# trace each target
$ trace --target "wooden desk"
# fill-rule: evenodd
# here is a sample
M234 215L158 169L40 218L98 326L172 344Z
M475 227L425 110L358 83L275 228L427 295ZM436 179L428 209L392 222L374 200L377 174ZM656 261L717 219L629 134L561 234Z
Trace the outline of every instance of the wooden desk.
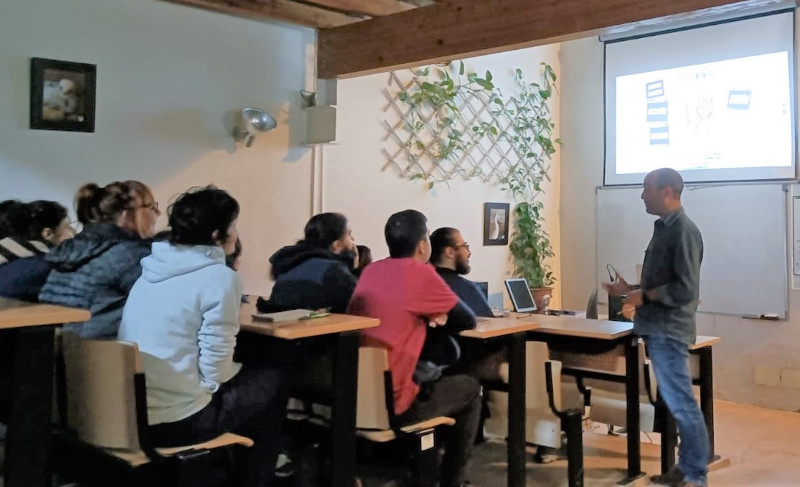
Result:
M50 459L52 427L51 423L53 400L54 342L55 325L66 323L87 321L91 314L86 310L80 310L45 304L28 303L10 299L0 298L0 338L14 340L14 356L12 369L11 404L6 443L6 460L4 482L5 487L51 487L52 475Z
M290 340L347 332L365 329L379 326L379 320L370 318L341 314L331 314L325 317L302 320L297 320L274 323L253 319L252 315L255 311L255 307L247 308L254 310L245 314L245 307L252 305L244 304L240 316L240 326L243 331Z
M566 368L561 371L572 375L624 383L626 392L627 464L627 476L617 483L627 484L646 475L641 469L639 392L638 338L633 335L633 323L590 319L565 316L535 315L540 324L540 328L528 334L528 339L547 342L550 347L557 344L558 348L569 348L569 353L585 353L587 349L598 346L605 348L611 348L623 344L625 352L625 376L620 376Z
M532 331L537 329L541 326L535 316L527 319L516 319L509 317L504 318L479 318L476 328L460 332L459 335L465 337L481 339L488 339L523 332Z
M512 487L525 487L525 421L526 345L526 334L538 328L538 315L529 317L481 318L475 329L460 332L460 336L482 340L491 339L504 339L508 341L509 357L508 406L508 438L507 445L508 467L508 477L507 486Z
M10 329L87 321L91 318L88 310L74 309L55 305L24 302L0 297L0 329Z
M578 318L570 316L558 316L542 315L535 318L540 324L537 332L553 335L557 335L604 340L613 340L625 337L632 334L632 323L628 322L601 320Z
M297 340L328 335L334 340L332 376L331 424L332 466L331 485L335 487L349 487L354 485L356 460L356 421L358 366L358 351L360 344L360 330L379 326L379 319L339 314L333 314L320 318L273 323L253 320L252 314L256 312L255 297L248 303L243 303L240 313L240 325L243 332L256 334L284 340Z

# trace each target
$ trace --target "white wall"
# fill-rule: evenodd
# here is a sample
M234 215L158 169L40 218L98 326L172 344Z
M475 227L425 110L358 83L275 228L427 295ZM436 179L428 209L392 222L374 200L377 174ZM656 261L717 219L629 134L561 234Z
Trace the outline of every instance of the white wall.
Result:
M583 307L596 281L596 221L594 188L603 184L603 47L596 37L561 44L562 89L561 106L563 150L562 154L561 229L561 257L564 264L562 283L565 307ZM721 315L698 314L698 334L721 336L723 341L714 348L715 398L779 409L797 410L800 401L800 292L790 291L789 320L780 322L756 321ZM777 385L756 384L757 370L762 382L776 381ZM759 276L753 274L752 281L757 286ZM598 231L615 231L609 228ZM691 207L686 210L691 215Z
M119 179L139 179L151 186L164 207L171 197L191 186L213 183L231 191L242 203L241 232L245 244L244 277L248 291L267 289L265 257L304 224L310 212L309 149L292 146L291 101L305 84L306 46L315 42L314 33L308 29L259 23L154 1L94 0L7 0L0 4L0 198L53 198L71 206L72 196L80 184L89 181L104 183ZM97 64L96 130L94 134L28 130L29 57L40 57ZM230 133L234 110L253 104L268 110L279 122L278 128L256 140L251 149L236 149ZM166 224L166 216L161 216L160 227Z
M384 114L382 93L389 75L377 75L339 83L338 144L314 150L300 145L299 89L309 88L313 75L314 31L280 24L260 23L151 0L5 0L0 3L0 198L50 198L71 206L75 190L87 180L104 184L117 179L139 179L151 186L164 207L174 195L192 186L213 183L230 191L241 202L240 231L244 243L243 274L246 292L264 294L270 291L267 257L280 247L298 239L317 199L323 211L342 211L350 217L357 240L373 247L377 258L387 255L381 229L391 212L411 207L427 213L432 228L446 224L461 228L473 248L473 279L490 281L492 292L500 291L507 266L507 247L482 247L482 203L505 200L503 193L481 184L458 182L430 193L390 172L381 172ZM97 102L95 134L28 130L29 60L38 57L97 64ZM534 80L541 60L558 68L557 47L544 47L467 61L468 69L492 70L499 85L509 86L514 67L520 67ZM266 109L278 120L278 128L258 138L250 149L236 147L230 134L235 111L250 104ZM559 166L557 156L553 163L554 181L546 201L549 230L558 249L558 206ZM312 190L312 159L320 160L324 171L322 198ZM163 215L158 226L166 226Z
M324 169L325 173L324 208L344 212L351 220L358 242L370 246L376 258L388 256L383 234L383 227L390 213L410 208L426 213L431 231L443 225L460 229L466 241L471 244L472 280L489 281L490 293L504 292L503 279L509 277L508 246L483 246L483 202L511 202L509 196L498 188L477 182L457 180L436 186L433 191L428 191L423 183L406 181L392 168L381 171L388 158L381 152L387 133L383 120L392 120L392 114L386 111L388 103L382 89L388 88L395 92L396 86L389 86L389 74L377 74L338 82L337 144L324 148ZM466 73L492 71L494 82L507 97L513 93L513 76L515 68L521 68L529 81L539 80L540 62L546 61L558 71L558 45L516 51L464 60ZM558 211L559 153L553 159L551 175L554 181L547 186L545 203L546 221L555 249L559 247ZM557 258L554 263L555 275L560 275ZM557 118L557 96L553 107ZM553 302L553 308L559 303L557 294Z

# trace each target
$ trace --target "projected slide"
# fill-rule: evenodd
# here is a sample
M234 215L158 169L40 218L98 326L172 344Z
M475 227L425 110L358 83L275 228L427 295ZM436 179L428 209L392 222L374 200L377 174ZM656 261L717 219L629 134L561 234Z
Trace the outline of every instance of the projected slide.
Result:
M787 167L792 165L793 142L788 53L786 51L616 77L616 174L646 173L655 168L668 166L680 171L774 167Z

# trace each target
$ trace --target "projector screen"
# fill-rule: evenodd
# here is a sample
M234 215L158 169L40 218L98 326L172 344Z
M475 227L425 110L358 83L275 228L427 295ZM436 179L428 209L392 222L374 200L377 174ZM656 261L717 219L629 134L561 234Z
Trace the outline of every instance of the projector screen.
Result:
M648 171L662 167L671 167L679 171L686 182L703 182L795 179L795 132L793 68L794 12L776 14L646 37L605 43L605 98L606 122L605 185L641 184Z

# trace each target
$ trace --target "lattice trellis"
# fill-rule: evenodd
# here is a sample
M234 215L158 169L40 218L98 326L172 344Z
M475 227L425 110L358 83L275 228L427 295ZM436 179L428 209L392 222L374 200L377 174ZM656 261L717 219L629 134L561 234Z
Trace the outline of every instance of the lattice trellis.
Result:
M433 107L416 105L403 99L401 94L420 90L428 78L411 71L407 82L396 71L390 74L388 87L383 91L388 103L383 110L388 113L384 123L387 133L383 151L387 160L382 170L394 168L401 177L413 179L420 178L432 183L446 181L460 177L465 180L476 178L491 184L507 183L508 175L515 170L539 171L546 172L547 168L539 162L543 158L535 156L542 152L528 124L549 122L549 113L537 114L545 117L530 117L531 113L540 110L523 91L521 96L503 97L499 91L460 90L456 98L457 110L439 114L447 123L438 123ZM525 87L520 70L517 74L518 88L524 91ZM460 133L456 144L450 135L454 130Z

